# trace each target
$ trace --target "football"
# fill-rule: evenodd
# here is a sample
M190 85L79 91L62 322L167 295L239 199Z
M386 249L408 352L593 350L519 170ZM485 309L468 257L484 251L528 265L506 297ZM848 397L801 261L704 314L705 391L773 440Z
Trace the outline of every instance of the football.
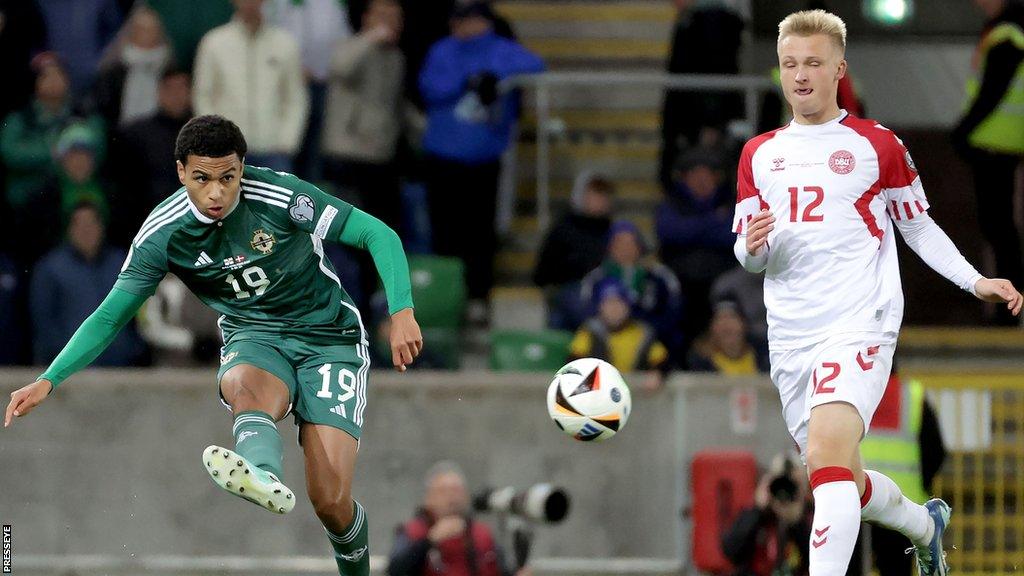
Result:
M558 370L548 389L547 404L549 415L557 426L565 433L580 441L605 441L621 431L626 424L631 408L631 397L629 389L618 370L607 362L593 358L584 358L570 362Z

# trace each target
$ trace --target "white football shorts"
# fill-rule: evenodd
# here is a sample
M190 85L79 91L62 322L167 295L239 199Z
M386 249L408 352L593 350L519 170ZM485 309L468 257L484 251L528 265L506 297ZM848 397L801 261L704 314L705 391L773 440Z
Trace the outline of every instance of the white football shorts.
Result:
M880 333L865 333L861 332L837 335L803 348L770 352L771 378L779 391L785 420L788 428L801 453L806 454L809 417L813 407L834 402L845 402L855 407L863 420L865 434L885 391L890 373L898 335L892 332Z

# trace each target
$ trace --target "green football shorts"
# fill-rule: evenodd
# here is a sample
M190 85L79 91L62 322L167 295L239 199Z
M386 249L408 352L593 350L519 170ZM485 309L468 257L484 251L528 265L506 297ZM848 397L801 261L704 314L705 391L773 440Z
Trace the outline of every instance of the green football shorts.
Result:
M282 336L271 340L262 335L258 338L248 338L237 332L230 336L221 353L221 363L217 378L218 384L229 369L240 364L247 364L268 371L284 382L290 393L291 411L295 415L296 425L306 422L339 428L359 440L365 410L367 377L370 363L368 346L360 344L315 344L289 336Z

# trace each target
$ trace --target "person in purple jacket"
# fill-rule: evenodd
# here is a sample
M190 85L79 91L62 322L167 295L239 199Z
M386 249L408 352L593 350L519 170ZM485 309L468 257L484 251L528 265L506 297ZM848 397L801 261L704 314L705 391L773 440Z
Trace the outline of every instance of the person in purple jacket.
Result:
M495 33L491 10L488 3L473 0L455 5L451 20L451 34L431 47L419 77L419 88L426 107L427 126L423 141L425 156L425 173L435 253L460 257L466 264L469 296L476 308L486 311L485 302L493 281L493 256L496 243L495 216L500 157L509 145L519 110L514 92L499 88L499 82L516 75L541 72L544 68L542 60L519 44Z
M660 258L678 277L685 302L684 319L685 333L689 336L700 334L707 326L711 316L709 296L711 285L717 276L733 268L732 244L735 240L732 231L733 192L725 178L725 157L719 150L698 147L683 152L676 162L673 171L673 185L667 192L667 198L659 207L656 214L656 232L660 249Z

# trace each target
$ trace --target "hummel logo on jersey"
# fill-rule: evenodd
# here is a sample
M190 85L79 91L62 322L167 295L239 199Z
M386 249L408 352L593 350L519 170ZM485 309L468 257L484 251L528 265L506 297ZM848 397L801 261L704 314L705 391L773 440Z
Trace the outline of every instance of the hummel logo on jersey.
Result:
M772 160L774 166L770 171L780 171L785 170L784 161L785 163L785 158L779 157Z
M347 418L347 413L344 404L340 404L330 409L331 412L344 418Z
M201 267L213 263L213 261L203 250L194 264L195 267Z
M258 432L252 431L243 431L239 436L236 445L241 443L250 437L258 435Z
M364 545L364 546L356 550L349 554L337 553L337 557L348 562L357 562L363 558L367 551L368 547Z

